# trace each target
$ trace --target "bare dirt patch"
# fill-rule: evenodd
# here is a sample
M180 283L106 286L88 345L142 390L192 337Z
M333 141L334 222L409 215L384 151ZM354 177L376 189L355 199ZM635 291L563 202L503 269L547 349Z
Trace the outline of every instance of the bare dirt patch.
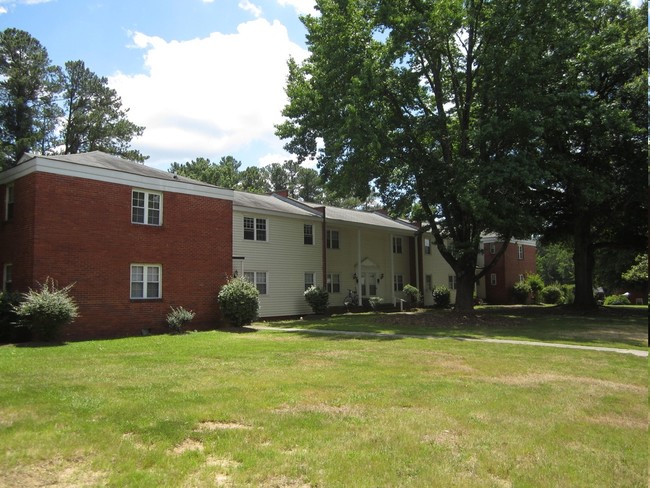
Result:
M202 421L197 427L194 431L203 432L223 430L249 430L253 428L251 426L239 423L233 422Z
M311 488L312 485L300 479L293 479L286 476L276 476L267 479L263 482L262 486L269 488Z
M310 413L321 413L334 416L359 416L360 412L357 408L347 405L336 406L323 403L312 404L284 405L273 410L274 413L283 414Z
M182 442L174 447L170 452L175 455L180 455L186 452L191 451L197 451L202 452L204 449L203 443L195 439L187 438Z
M79 488L101 486L105 483L107 473L92 469L88 460L82 457L71 459L56 458L35 463L5 472L0 477L0 487L33 488L46 486L60 488Z

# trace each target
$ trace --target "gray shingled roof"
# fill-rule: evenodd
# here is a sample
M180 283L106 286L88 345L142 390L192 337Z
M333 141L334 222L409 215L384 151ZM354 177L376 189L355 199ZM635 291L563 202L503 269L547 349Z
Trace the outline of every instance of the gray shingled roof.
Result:
M336 221L344 223L358 224L385 228L409 234L413 233L418 230L416 226L405 222L396 220L389 217L378 212L372 212L334 207L330 206L325 206L326 217L327 221ZM322 208L324 205L308 202L303 203L313 208Z
M172 181L181 181L187 183L211 187L216 186L181 176L128 160L99 151L93 151L87 153L60 155L46 156L29 154L23 157L19 162L19 164L25 163L33 158L37 158L60 161L92 167L107 169L142 176Z
M286 199L273 195L258 194L234 191L234 206L249 208L255 210L276 212L289 214L308 217L321 217L316 211L304 207L298 204L294 204Z

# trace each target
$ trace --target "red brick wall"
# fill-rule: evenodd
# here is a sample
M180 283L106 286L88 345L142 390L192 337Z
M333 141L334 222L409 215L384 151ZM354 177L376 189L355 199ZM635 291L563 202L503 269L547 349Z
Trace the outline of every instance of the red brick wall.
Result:
M78 178L42 173L31 174L35 187L34 220L32 286L50 276L62 286L75 282L72 294L79 304L81 317L63 331L64 339L75 339L138 335L145 329L157 332L166 330L165 318L171 307L182 306L197 312L190 328L204 329L214 327L219 321L217 294L231 268L232 246L232 201L165 192L163 196L163 226L131 224L131 195L133 187ZM130 300L130 265L136 263L162 265L162 300ZM16 214L24 212L18 205L18 186L16 192ZM14 275L21 273L14 263Z
M524 254L523 259L518 259L518 245L515 243L510 243L505 253L490 272L485 276L486 284L486 301L491 304L509 304L514 303L514 299L512 291L513 286L519 279L520 274L525 276L536 272L536 246L524 245ZM490 254L490 244L484 244L485 265L489 264L496 255ZM494 272L497 276L497 285L491 285L490 276ZM496 243L495 252L498 252L503 243Z

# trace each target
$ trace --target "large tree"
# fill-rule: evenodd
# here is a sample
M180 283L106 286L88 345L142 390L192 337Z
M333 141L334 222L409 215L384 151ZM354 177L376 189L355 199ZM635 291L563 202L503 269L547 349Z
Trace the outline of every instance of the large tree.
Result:
M128 109L123 108L121 100L116 91L108 86L107 78L98 76L86 67L84 61L70 61L65 64L63 80L63 101L65 109L65 118L62 130L62 140L65 155L98 150L125 157L132 160L143 162L146 158L137 151L130 148L131 139L143 133L144 127L138 126L127 119Z
M639 8L633 8L625 0L590 0L570 2L561 21L561 40L556 47L557 68L549 78L547 88L552 91L554 102L544 109L544 126L542 158L546 176L546 187L541 198L541 206L546 224L544 232L547 241L572 242L575 275L575 305L584 308L596 307L593 291L595 262L613 263L620 253L633 255L643 250L647 243L647 187L648 101L647 97L648 61L647 1Z
M9 27L0 33L0 169L14 166L26 152L40 149L47 138L47 134L56 126L55 122L60 112L54 101L54 94L58 89L58 78L59 70L51 64L47 51L40 43L27 32Z
M290 101L283 112L287 120L277 128L278 135L289 140L285 147L302 159L315 157L328 184L363 198L376 186L390 207L402 209L417 201L440 252L457 275L457 310L472 309L474 285L490 268L476 269L482 234L495 231L507 242L514 236L525 236L535 228L530 212L536 182L540 180L537 163L539 112L532 96L538 87L548 60L549 25L543 22L557 2L513 1L493 2L474 0L318 0L319 16L305 16L310 57L300 65L290 60L287 92Z

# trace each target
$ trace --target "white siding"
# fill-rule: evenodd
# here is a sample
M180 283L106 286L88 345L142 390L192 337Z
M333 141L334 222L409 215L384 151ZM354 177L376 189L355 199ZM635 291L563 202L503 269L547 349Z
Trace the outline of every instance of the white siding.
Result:
M443 285L449 287L449 276L454 275L453 268L447 263L438 250L432 235L425 232L422 239L422 251L421 249L423 276L432 275L432 287ZM434 304L431 290L421 290L424 297L424 302L425 306L430 306ZM424 239L430 239L431 243L431 254L424 254ZM455 303L456 291L452 289L450 298L452 303ZM424 276L422 279L424 283Z
M254 211L234 210L233 215L233 255L245 258L234 263L239 273L242 268L246 271L265 271L267 275L267 295L260 295L260 317L271 317L310 314L311 310L304 298L304 272L313 272L316 285L321 286L323 282L322 267L322 225L319 219L302 218L297 216L258 213ZM243 240L243 223L244 217L265 218L267 222L267 242L259 241ZM314 245L304 245L304 224L313 224Z

